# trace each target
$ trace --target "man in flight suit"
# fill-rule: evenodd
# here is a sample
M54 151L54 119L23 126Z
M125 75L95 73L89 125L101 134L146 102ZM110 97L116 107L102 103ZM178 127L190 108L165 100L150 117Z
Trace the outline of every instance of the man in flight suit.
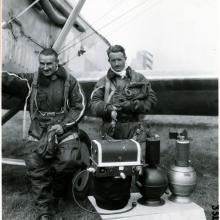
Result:
M106 75L99 80L96 85L91 96L90 108L93 115L97 117L101 117L103 120L103 124L101 129L103 138L105 136L109 136L115 139L129 139L135 136L137 130L140 126L140 120L139 116L142 114L146 114L155 106L157 101L155 93L152 89L149 81L141 74L136 72L130 67L126 65L126 59L127 59L125 51L123 47L119 45L109 46L107 52L108 56L108 60L111 66ZM124 180L113 179L108 177L108 178L100 180L102 178L97 179L97 185L100 181L100 193L97 197L100 203L106 203L109 209L113 208L110 204L116 204L118 200L122 204L126 205L127 202L130 196L130 189L131 177L128 177ZM121 207L119 203L117 207Z
M41 51L39 58L39 68L37 73L26 73L16 74L3 72L3 82L9 86L21 82L25 83L26 87L29 88L27 101L29 101L30 109L31 122L28 139L26 147L28 151L27 156L25 160L29 177L31 181L33 194L35 199L35 203L38 209L38 215L37 219L44 220L49 220L53 219L54 214L54 206L58 198L63 195L66 185L66 177L80 167L80 147L81 143L78 136L78 123L84 114L85 108L85 98L81 88L77 80L62 67L58 65L59 62L57 52L50 48Z

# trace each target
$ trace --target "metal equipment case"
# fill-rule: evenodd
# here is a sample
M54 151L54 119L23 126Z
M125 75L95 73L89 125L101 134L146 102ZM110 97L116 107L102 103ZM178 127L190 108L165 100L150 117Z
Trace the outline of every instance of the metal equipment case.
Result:
M139 143L132 139L125 139L123 140L92 140L91 157L92 162L93 166L96 170L96 176L102 177L109 176L121 176L123 179L123 175L131 175L134 167L142 165L141 162L141 148Z

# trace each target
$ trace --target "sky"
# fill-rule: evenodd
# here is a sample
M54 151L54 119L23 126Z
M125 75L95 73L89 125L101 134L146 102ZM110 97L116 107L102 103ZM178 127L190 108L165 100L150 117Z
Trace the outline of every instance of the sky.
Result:
M192 71L217 72L218 68L219 31L218 0L127 0L86 0L80 14L98 31L113 44L120 44L125 47L128 59L128 63L136 56L136 52L140 50L147 50L153 54L153 69L164 71Z

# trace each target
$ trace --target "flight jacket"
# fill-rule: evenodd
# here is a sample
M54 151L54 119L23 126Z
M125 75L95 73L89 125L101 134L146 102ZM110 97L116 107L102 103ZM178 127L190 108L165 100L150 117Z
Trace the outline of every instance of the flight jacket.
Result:
M31 115L31 125L29 131L29 135L39 139L41 138L43 131L54 124L59 124L63 127L64 131L64 136L66 136L65 133L69 133L68 131L73 131L77 129L77 125L80 120L83 116L85 110L86 104L85 97L81 88L81 87L75 78L67 72L63 67L59 67L57 71L50 77L47 77L42 74L40 70L38 70L38 74L37 89L36 94L34 98L34 115ZM32 85L35 73L16 73L16 74L3 71L3 85L8 88L17 86L23 89L20 94L25 101L28 106L30 106L30 101L31 93L33 89ZM68 73L68 78L69 82L68 99L64 100L64 87L66 78ZM64 111L63 107L65 100L66 102L66 111ZM16 96L19 96L19 92L17 92ZM26 97L23 95L26 94Z
M127 67L126 71L126 75L124 80L120 80L121 76L118 75L110 69L108 70L107 75L101 78L97 83L91 95L90 106L91 111L93 116L100 117L105 121L110 121L111 119L110 114L112 110L111 106L115 106L119 107L118 116L118 121L137 121L139 120L138 116L142 114L147 114L156 105L157 101L156 94L153 90L149 81L141 74L131 69L131 67ZM115 91L111 98L108 104L105 99L105 92L108 79L115 88ZM111 85L109 93L113 90ZM126 95L126 90L129 95Z

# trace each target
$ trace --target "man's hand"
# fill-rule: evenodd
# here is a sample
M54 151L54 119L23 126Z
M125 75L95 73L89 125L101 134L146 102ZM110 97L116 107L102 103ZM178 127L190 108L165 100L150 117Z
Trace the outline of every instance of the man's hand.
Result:
M120 111L121 109L121 108L120 104L114 104L112 107L112 111Z
M49 133L51 131L55 131L57 135L58 134L63 134L64 132L64 131L61 125L60 124L56 124L52 126L49 130Z
M113 110L111 113L111 116L112 120L116 121L117 119L117 111Z
M120 103L121 111L124 112L129 113L127 112L133 111L134 106L132 101L128 100L127 100L125 101L124 101Z
M114 105L108 104L106 109L107 111L107 115L111 116L112 111L119 111L122 109L118 106L116 106Z

